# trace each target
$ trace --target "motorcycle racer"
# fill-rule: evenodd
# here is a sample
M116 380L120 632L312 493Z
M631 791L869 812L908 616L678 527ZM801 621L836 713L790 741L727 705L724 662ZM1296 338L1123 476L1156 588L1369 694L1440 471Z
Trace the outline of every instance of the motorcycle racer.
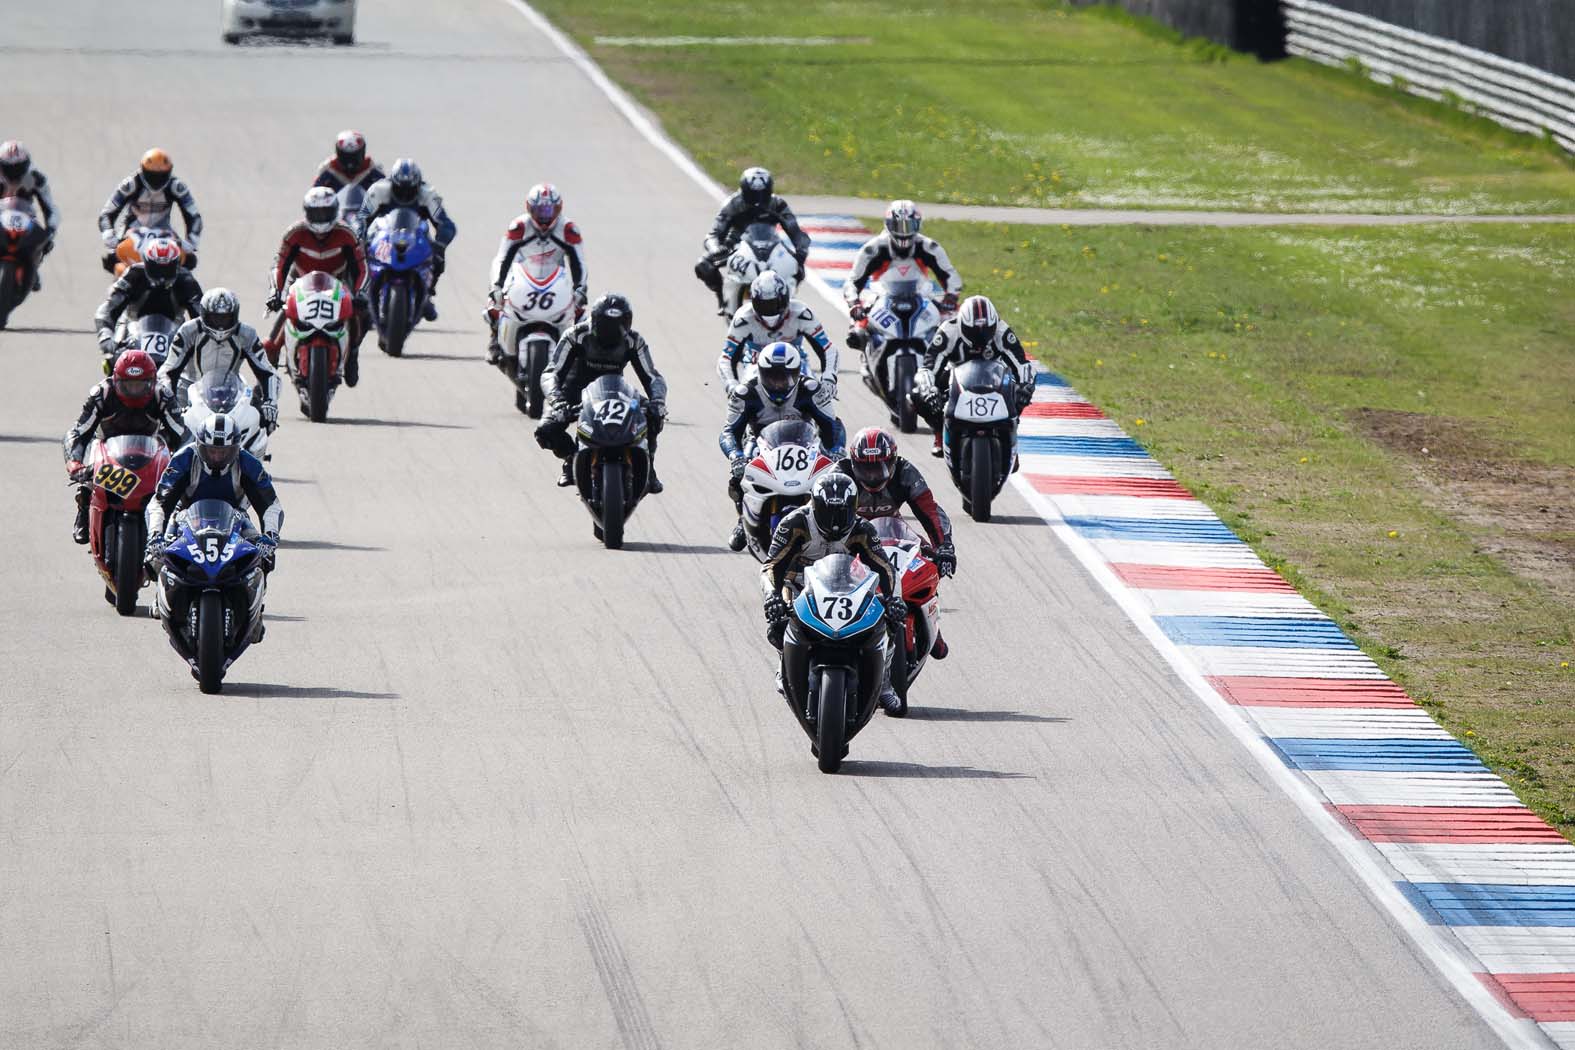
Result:
M312 185L325 188L336 194L347 186L358 186L364 191L385 177L384 171L367 154L365 137L358 131L345 129L337 136L333 154L321 164Z
M354 230L338 219L338 202L332 191L323 186L313 186L303 198L304 218L286 229L278 249L270 275L270 290L264 308L276 315L268 338L263 344L270 359L276 359L283 340L284 298L292 282L306 273L326 272L343 282L353 297L355 312L349 327L350 346L344 369L346 385L354 387L358 381L358 347L370 325L370 306L366 292L368 271L363 247Z
M32 204L36 202L45 224L46 237L34 252L32 291L41 291L41 261L52 250L59 223L59 212L54 203L46 175L32 164L30 153L20 141L8 140L0 144L0 199L13 198Z
M748 542L742 516L742 479L749 460L746 442L771 423L784 419L810 421L816 426L822 447L833 461L841 456L846 437L844 425L821 400L818 380L803 375L799 350L790 343L774 342L762 349L756 359L757 374L745 383L735 386L729 398L728 416L719 436L719 446L730 462L729 495L734 504L737 517L728 541L730 549L740 552Z
M761 576L769 642L781 651L790 608L784 595L790 583L798 585L805 567L832 553L846 553L859 558L878 578L878 585L884 600L888 630L902 630L908 610L901 594L895 569L887 557L871 524L857 513L857 496L853 480L846 475L832 470L816 480L808 503L791 511L778 523ZM881 707L889 712L901 710L902 702L888 682L884 680L880 700ZM777 688L783 687L779 670Z
M190 271L181 265L181 252L174 240L150 240L143 248L142 262L131 266L110 286L105 300L95 313L94 322L99 346L107 361L117 353L114 329L124 313L130 319L157 314L179 323L183 312L190 317L198 317L202 289Z
M157 384L153 358L137 348L122 354L116 362L111 375L91 388L76 422L66 433L63 442L66 473L76 485L75 497L77 508L72 537L76 544L89 543L89 516L92 488L84 459L95 436L109 438L128 434L159 435L170 448L176 448L183 439L185 431L172 394Z
M572 469L575 444L566 431L578 415L581 396L586 386L601 376L621 374L626 366L632 366L647 395L647 436L650 465L646 492L656 494L664 491L654 468L657 439L667 415L666 403L667 383L655 366L646 340L632 328L632 307L627 298L617 293L605 293L592 304L587 319L577 323L562 336L542 377L543 391L552 408L534 431L538 444L563 460L563 471L558 483L563 488L574 484Z
M176 452L161 478L148 510L149 541L144 559L151 569L157 566L177 513L199 500L218 498L244 511L248 503L261 522L260 532L248 514L242 537L259 548L265 573L272 571L284 513L271 479L261 461L242 449L240 428L229 415L216 413L199 425L193 441ZM259 633L253 640L261 640L260 620Z
M177 331L170 351L158 373L161 389L173 396L182 373L190 366L193 380L215 371L238 373L242 361L248 364L255 378L254 396L263 424L270 433L277 427L280 377L265 353L254 328L239 321L240 306L237 297L226 288L214 288L205 293L201 301L199 318L185 322Z
M138 169L119 183L106 201L98 217L98 224L108 256L107 265L112 264L115 248L130 225L167 228L174 237L173 212L179 209L186 227L184 246L190 253L190 268L195 268L203 222L188 185L181 179L174 177L171 158L163 149L153 148L143 154Z
M532 186L527 195L525 212L515 217L506 229L491 267L492 278L487 313L491 331L488 353L489 363L495 364L504 356L498 342L498 318L509 270L518 254L553 253L559 266L567 262L575 296L575 321L580 320L588 300L588 275L583 256L582 235L577 225L563 217L563 199L557 188L548 182Z
M805 353L812 347L820 358L818 376L823 404L830 405L836 398L840 355L811 309L799 300L791 297L786 282L774 271L767 270L756 276L750 286L750 299L734 315L717 367L725 389L729 390L741 382L739 367L765 346L775 342L789 342Z
M913 259L944 293L941 305L943 312L955 308L963 283L959 273L940 244L933 239L920 234L922 215L912 200L894 200L885 213L884 230L868 240L860 249L842 289L851 317L855 322L863 320L868 313L860 301L860 294L871 281L878 281L895 261Z
M1017 403L1013 406L1014 420L1033 397L1035 370L1015 332L1001 320L995 306L986 296L978 295L965 300L954 317L940 324L926 349L923 367L915 376L915 405L935 434L931 456L942 457L941 432L951 367L962 361L977 358L991 359L999 356L1017 371Z
M803 281L805 264L810 248L810 239L800 227L791 208L783 198L774 194L774 180L767 168L750 167L741 174L737 191L724 202L704 243L704 253L695 265L695 275L716 295L718 307L722 307L723 285L720 267L726 260L749 225L759 222L781 227L792 243L798 266L796 280Z
M399 158L394 164L388 176L374 183L367 192L357 222L359 229L367 231L373 221L396 208L412 208L431 224L434 230L431 263L431 278L423 316L428 321L435 321L439 315L433 298L439 280L445 268L446 249L457 234L457 228L443 207L442 199L423 178L420 167L410 158Z

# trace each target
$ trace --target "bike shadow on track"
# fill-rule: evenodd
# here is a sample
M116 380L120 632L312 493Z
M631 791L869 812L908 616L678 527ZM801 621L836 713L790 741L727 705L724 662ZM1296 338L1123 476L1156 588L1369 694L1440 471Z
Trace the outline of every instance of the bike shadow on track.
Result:
M663 542L629 541L624 544L624 550L642 553L710 555L720 554L731 555L736 553L727 548L719 545L693 545Z
M322 550L356 552L385 552L388 548L380 546L369 546L346 544L323 540L305 540L281 539L279 546L286 550Z
M338 700L342 699L393 700L401 699L401 694L385 692L371 692L322 686L296 686L260 683L226 683L223 688L223 696L257 699L290 700Z
M1059 716L1038 715L1024 712L999 710L979 710L947 707L911 706L906 717L910 720L970 722L1006 722L1054 724L1071 722L1070 718Z
M1038 779L1028 774L975 768L970 766L931 766L918 763L871 760L845 760L839 773L845 776L879 778L938 779Z
M61 438L32 435L0 434L0 444L46 444L58 446L61 442Z
M402 428L421 428L459 430L475 429L467 424L454 424L412 420L389 420L371 417L330 417L326 422L333 425Z

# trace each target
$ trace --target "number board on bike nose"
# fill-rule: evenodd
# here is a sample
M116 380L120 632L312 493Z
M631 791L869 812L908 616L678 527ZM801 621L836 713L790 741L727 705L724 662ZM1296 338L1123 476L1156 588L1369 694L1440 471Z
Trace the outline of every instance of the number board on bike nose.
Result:
M860 605L856 600L860 595L829 595L820 597L818 613L824 622L835 631L840 631L856 620Z
M609 399L601 402L596 406L594 414L597 421L605 425L614 426L622 425L627 417L629 409L628 403L624 401L615 399Z
M94 476L94 483L108 492L120 498L128 497L136 488L139 480L137 474L123 467L113 464L105 464L100 466Z

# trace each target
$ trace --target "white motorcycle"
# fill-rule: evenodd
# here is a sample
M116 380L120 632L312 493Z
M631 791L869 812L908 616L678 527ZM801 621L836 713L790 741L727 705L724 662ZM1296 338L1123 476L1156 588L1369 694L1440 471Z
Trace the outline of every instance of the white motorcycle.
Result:
M176 392L177 404L183 405L182 418L187 432L192 435L209 416L218 413L228 414L236 423L242 436L242 448L261 460L269 460L269 432L263 425L260 411L253 401L253 388L242 380L236 372L216 369L205 374L194 382L187 382L183 377Z
M723 284L723 314L728 324L745 300L751 283L762 272L773 269L786 283L792 295L797 285L798 262L791 243L773 224L753 223L748 226L727 260L722 270Z
M916 262L893 263L874 294L867 288L863 297L868 315L862 325L851 328L847 341L850 348L863 351L862 375L866 385L886 403L893 422L906 434L916 431L917 413L912 397L916 373L922 368L925 348L943 319L931 296L933 287Z
M778 420L765 427L755 441L742 479L743 513L747 548L758 561L765 563L777 523L790 511L808 502L814 479L834 465L821 449L817 430L812 423L801 420Z
M498 341L504 355L498 366L514 382L516 407L531 418L540 418L544 404L542 374L563 332L573 323L576 301L573 284L559 252L555 248L517 256L505 284L498 325Z

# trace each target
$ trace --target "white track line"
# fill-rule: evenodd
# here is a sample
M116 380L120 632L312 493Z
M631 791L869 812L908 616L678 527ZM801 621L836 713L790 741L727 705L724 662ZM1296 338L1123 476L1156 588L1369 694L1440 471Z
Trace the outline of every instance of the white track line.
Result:
M1355 836L1326 809L1323 795L1283 762L1253 726L1219 696L1150 617L1129 589L1116 577L1090 542L1064 523L1051 502L1036 492L1020 472L1012 478L1020 493L1195 694L1221 721L1351 866L1373 894L1424 951L1443 974L1510 1047L1546 1049L1555 1045L1533 1022L1510 1014L1474 974L1477 964L1460 941L1429 925L1394 884L1395 872L1371 844ZM522 14L592 81L642 136L717 201L726 194L576 45L524 0L504 0ZM839 309L844 304L841 297L812 271L806 279Z

